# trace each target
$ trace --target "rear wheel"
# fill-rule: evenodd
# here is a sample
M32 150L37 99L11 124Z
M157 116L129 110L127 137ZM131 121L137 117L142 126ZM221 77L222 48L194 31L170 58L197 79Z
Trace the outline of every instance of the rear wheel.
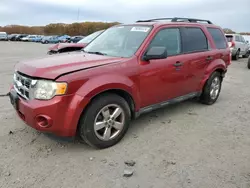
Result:
M105 94L98 97L94 99L83 114L80 120L78 128L78 136L81 140L94 147L102 149L105 148L110 147L118 143L124 136L128 129L131 116L130 109L125 99L115 94Z
M201 95L200 99L202 103L209 105L214 104L217 100L219 96L221 90L222 80L221 74L218 72L214 72L207 81L203 89L202 95Z
M238 60L239 59L240 51L239 49L234 56L232 56L233 61L234 60Z

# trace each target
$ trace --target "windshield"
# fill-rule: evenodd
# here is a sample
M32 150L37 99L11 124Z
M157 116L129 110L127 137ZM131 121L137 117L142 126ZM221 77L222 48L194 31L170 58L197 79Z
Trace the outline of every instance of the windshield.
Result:
M78 43L89 43L104 31L102 30L103 31L98 31L91 34L80 40Z
M84 48L84 51L88 53L93 53L117 57L130 57L135 54L135 53L141 45L144 40L150 32L151 28L150 26L116 26L108 29Z

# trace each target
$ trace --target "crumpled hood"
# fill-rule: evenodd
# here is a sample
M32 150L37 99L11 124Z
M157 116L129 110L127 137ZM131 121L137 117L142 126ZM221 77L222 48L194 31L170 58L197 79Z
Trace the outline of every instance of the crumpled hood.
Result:
M44 57L18 63L15 67L15 70L32 77L44 78L49 79L54 79L63 74L65 74L73 71L82 70L105 65L122 61L125 58L119 58L99 55L89 54L82 52L74 52L76 53L62 54Z
M82 43L59 43L55 45L54 45L49 48L49 50L56 51L57 51L64 48L69 47L82 47L82 48L86 46L88 44Z

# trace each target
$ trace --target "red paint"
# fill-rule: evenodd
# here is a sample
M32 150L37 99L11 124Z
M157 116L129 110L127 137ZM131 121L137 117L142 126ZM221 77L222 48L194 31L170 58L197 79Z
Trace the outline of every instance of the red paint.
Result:
M117 89L127 92L133 99L135 106L135 111L138 112L141 108L192 92L197 92L201 91L206 81L214 70L220 69L226 72L227 68L230 63L230 51L228 47L226 50L217 50L212 38L206 30L206 26L218 28L212 25L199 24L193 23L170 23L166 24L162 23L147 23L154 26L151 32L138 50L135 55L130 58L119 58L88 54L82 52L78 52L70 54L51 56L46 58L30 60L30 61L17 64L16 70L32 77L37 77L67 82L68 86L67 95L63 96L57 96L48 101L31 100L31 101L20 100L20 110L19 114L26 123L36 129L41 131L50 132L62 136L74 136L76 132L78 122L82 112L94 96L108 90ZM186 25L199 27L202 28L208 39L211 47L210 51L204 52L178 55L159 60L152 60L148 62L142 60L142 56L153 37L158 30L163 27L184 26ZM51 125L47 127L39 126L35 118L40 115L50 119ZM180 69L172 65L178 61L185 63ZM212 61L206 61L207 56L213 57ZM74 73L67 74L69 71ZM76 44L67 44L71 46Z

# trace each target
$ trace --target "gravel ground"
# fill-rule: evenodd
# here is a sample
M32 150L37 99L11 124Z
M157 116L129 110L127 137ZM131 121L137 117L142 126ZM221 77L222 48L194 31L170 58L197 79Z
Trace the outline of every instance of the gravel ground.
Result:
M250 73L246 66L247 59L241 59L232 63L223 84L222 92L216 104L210 106L206 106L193 101L188 101L149 113L132 122L130 129L123 140L114 147L103 150L95 150L85 145L76 143L71 139L63 139L40 133L24 125L17 117L7 97L0 97L0 188L7 188L90 188L94 187L101 188L222 188L250 188L250 99L249 101L250 91L249 87ZM45 55L48 45L28 43L0 42L0 94L6 94L12 81L13 67L18 60ZM123 163L127 160L133 160L137 163L131 168L134 172L132 177L123 177L124 170L129 168Z

